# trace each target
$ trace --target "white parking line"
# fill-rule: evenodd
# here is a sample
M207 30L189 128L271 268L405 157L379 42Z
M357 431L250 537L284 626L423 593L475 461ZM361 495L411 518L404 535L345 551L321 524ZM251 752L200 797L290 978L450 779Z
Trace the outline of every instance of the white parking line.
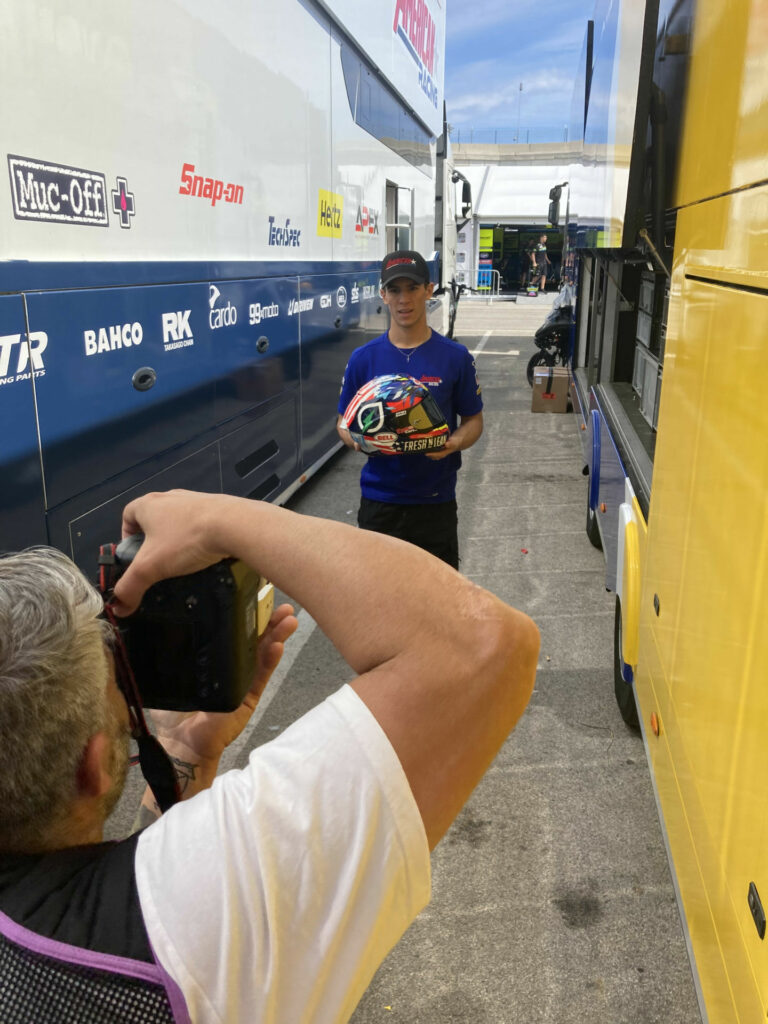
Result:
M516 356L520 355L520 350L512 349L507 351L485 350L480 353L476 352L472 354L480 354L492 356Z
M493 330L488 330L483 336L480 342L476 348L471 352L472 355L476 355L480 353L483 349L485 345L488 340L493 334Z

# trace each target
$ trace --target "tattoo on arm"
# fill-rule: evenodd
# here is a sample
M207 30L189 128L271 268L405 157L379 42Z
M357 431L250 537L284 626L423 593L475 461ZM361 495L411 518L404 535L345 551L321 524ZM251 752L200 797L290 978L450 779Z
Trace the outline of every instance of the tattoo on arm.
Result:
M199 765L184 761L174 756L169 759L172 761L178 782L182 800L190 782L196 778L196 769Z
M190 784L196 778L196 770L199 765L171 756L169 760L173 763L179 787L182 800ZM144 828L161 818L161 811L156 801L153 798L151 807L144 803L140 807L133 826L134 832Z

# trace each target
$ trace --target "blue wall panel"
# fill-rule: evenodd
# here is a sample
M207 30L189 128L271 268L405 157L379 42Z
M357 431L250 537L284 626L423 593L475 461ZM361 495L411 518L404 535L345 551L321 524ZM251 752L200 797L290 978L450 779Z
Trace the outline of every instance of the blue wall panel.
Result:
M213 443L187 457L174 462L166 468L143 479L136 477L130 487L123 486L128 482L126 478L99 483L86 494L77 497L49 513L49 527L52 544L69 554L92 580L96 579L99 545L119 541L121 537L122 510L128 502L150 491L183 488L201 491L218 492L220 475L217 445Z
M300 313L298 283L296 276L276 279L258 279L212 283L207 285L209 326L211 330L214 371L212 376L216 381L214 418L217 424L223 424L274 397L299 386L299 354L298 349Z
M38 267L12 264L19 275L50 289L0 298L0 367L7 361L6 383L0 386L0 424L7 439L0 452L2 545L9 547L49 541L90 564L90 546L110 539L116 513L129 496L160 487L181 486L274 499L336 445L336 405L345 364L352 350L386 329L387 317L378 293L379 264L284 264L238 264L236 268L275 276L223 279L216 265L151 265L158 284L144 284L142 267L134 268L136 286L119 285L131 276L128 264L116 278L101 278L86 265ZM38 372L35 381L20 372L21 339L25 336L25 304ZM182 280L202 270L210 271L205 280Z
M49 340L45 355L46 374L37 387L43 460L49 506L56 506L98 482L189 441L290 388L299 388L298 317L290 311L296 296L296 278L275 280L211 283L31 294L28 298L31 329L45 331ZM143 368L153 371L154 384L146 390L136 390L133 376Z
M48 339L40 335L32 338L32 360L27 347L23 299L19 296L0 296L0 474L0 550L15 550L26 545L34 538L38 543L46 541L42 479L35 418L33 385L40 388L45 374L46 347ZM32 370L38 373L33 383Z
M619 518L618 514L619 506L624 500L626 471L595 393L590 391L590 405L592 410L597 410L600 435L598 492L595 507L600 529L606 563L606 588L612 591L616 590ZM594 478L593 468L590 461L591 483Z
M378 290L379 272L371 273L320 275L301 279L301 295L313 299L312 309L302 314L301 332L302 422L302 462L305 470L327 450L330 443L338 439L335 428L337 402L346 363L352 351L386 329L387 319Z
M207 284L150 288L107 289L32 294L28 298L30 328L47 332L46 374L38 388L38 410L48 504L51 508L93 485L147 459L214 425L213 337L207 323ZM156 374L156 384L144 392L134 388L133 375L146 366Z

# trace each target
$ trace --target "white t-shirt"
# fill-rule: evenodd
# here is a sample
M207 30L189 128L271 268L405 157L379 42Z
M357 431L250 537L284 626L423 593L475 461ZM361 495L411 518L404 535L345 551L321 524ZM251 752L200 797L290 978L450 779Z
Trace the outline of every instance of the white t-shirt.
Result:
M348 1019L379 965L430 898L430 861L424 826L403 769L388 739L363 701L346 685L272 741L253 751L246 769L224 773L208 790L174 807L140 836L136 857L136 879L147 932L157 959L183 992L192 1021L225 1024L340 1024Z

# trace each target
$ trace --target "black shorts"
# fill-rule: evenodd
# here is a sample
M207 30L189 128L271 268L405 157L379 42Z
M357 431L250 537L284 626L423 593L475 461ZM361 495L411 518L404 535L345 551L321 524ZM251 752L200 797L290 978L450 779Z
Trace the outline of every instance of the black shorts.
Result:
M458 570L459 564L457 525L457 505L455 501L427 504L398 504L375 501L362 497L358 517L359 528L392 536L409 542L429 552Z

